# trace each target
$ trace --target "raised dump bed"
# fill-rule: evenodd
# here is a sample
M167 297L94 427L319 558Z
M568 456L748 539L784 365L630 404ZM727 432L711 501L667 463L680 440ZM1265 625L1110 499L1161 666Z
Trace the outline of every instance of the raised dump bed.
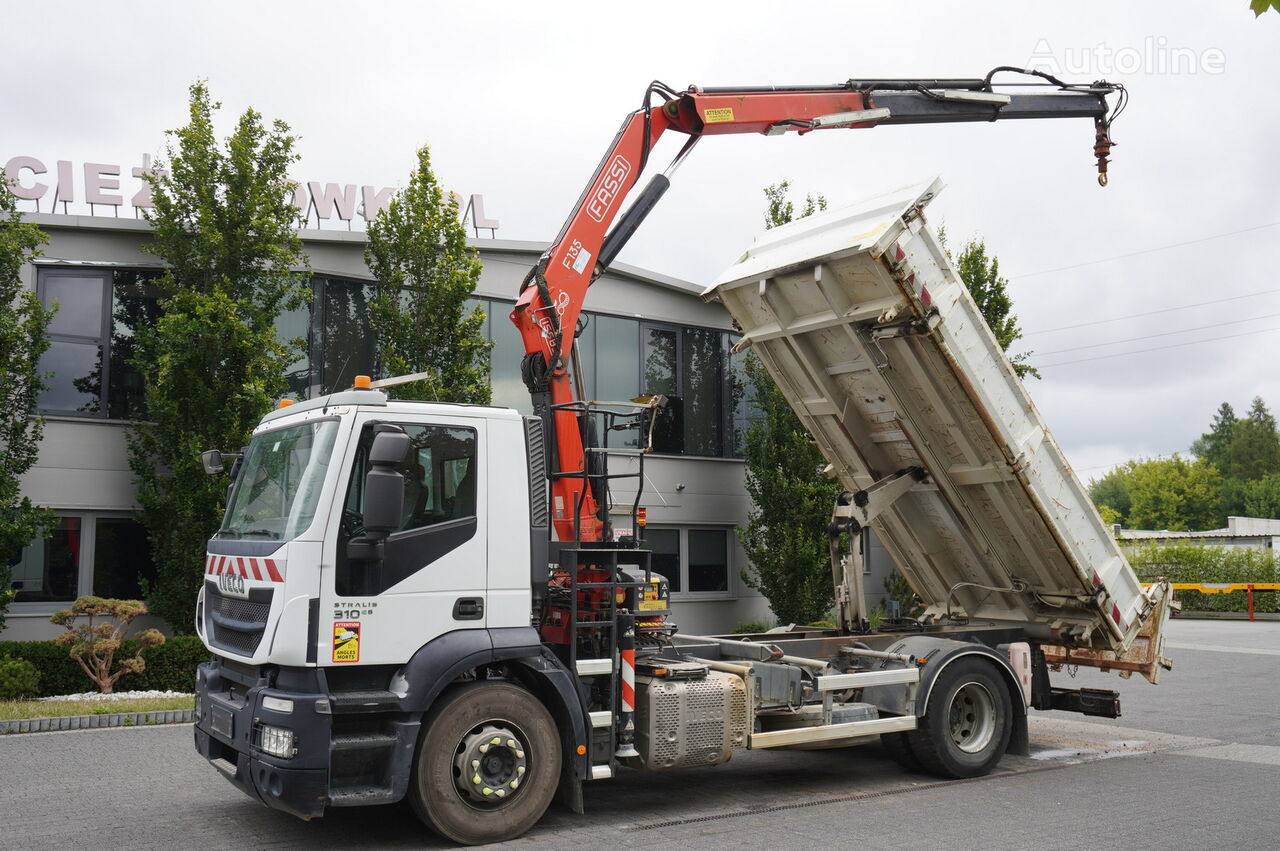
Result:
M1118 548L925 220L924 209L943 187L935 182L879 196L857 206L824 212L766 232L703 296L722 301L832 466L830 471L849 492L861 491L903 469L920 466L928 474L870 523L902 573L929 607L925 616L1016 623L1044 642L1121 653L1128 649L1150 611L1165 616L1155 593L1150 599Z

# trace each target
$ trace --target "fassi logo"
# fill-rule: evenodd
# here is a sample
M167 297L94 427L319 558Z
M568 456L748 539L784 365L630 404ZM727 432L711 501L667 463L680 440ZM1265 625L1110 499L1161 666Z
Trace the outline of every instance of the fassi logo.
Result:
M627 159L620 154L615 156L604 170L597 185L593 190L587 206L587 214L595 221L602 222L622 189L624 182L631 170L631 165Z

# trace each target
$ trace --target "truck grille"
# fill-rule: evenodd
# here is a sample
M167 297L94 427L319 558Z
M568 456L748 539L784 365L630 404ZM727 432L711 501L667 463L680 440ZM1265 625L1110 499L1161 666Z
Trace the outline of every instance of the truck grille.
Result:
M211 645L244 656L252 656L259 646L267 624L274 590L269 588L251 589L248 599L223 595L211 585L207 585L205 599L206 635Z

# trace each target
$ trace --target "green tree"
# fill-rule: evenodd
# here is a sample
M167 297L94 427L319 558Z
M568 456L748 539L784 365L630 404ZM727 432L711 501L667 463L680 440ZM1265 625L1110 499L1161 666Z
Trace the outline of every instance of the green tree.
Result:
M1256 397L1251 404L1248 416L1235 423L1231 430L1231 436L1224 449L1221 469L1225 476L1247 482L1259 479L1271 473L1280 472L1280 436L1277 432L1276 420L1260 397Z
M1213 529L1221 517L1222 478L1216 468L1202 460L1188 461L1176 454L1169 459L1138 462L1132 461L1124 467L1127 489L1131 499L1131 507L1127 517L1128 525L1133 528L1178 531Z
M1028 376L1040 378L1038 370L1026 363L1032 352L1008 354L1010 346L1023 336L1017 317L1012 311L1012 300L1008 293L1008 281L1000 275L998 258L988 253L983 239L971 239L964 247L955 262L960 277L972 296L1002 350L1006 352L1016 374L1021 378Z
M1249 4L1251 9L1255 14L1255 18L1260 16L1270 9L1280 12L1280 0L1250 0Z
M1224 401L1215 414L1209 432L1203 434L1192 444L1191 451L1198 457L1223 470L1227 447L1231 442L1237 418L1231 405Z
M744 370L752 395L751 406L756 410L743 439L747 491L753 501L746 527L739 529L740 540L754 571L741 574L746 584L763 592L780 623L810 623L826 616L834 602L826 527L840 486L822 476L826 462L758 358L750 352L744 360ZM784 181L764 190L768 203L766 226L770 228L789 222L794 215L794 206L786 197L790 183ZM807 197L802 216L827 208L823 196Z
M1128 488L1129 478L1129 469L1130 465L1116 468L1099 479L1090 481L1088 488L1091 499L1100 511L1104 508L1110 509L1112 519L1110 522L1117 522L1124 524L1131 510L1131 499Z
M293 185L286 173L297 157L290 128L279 120L267 126L258 111L246 109L223 146L216 140L213 119L221 104L212 102L204 82L190 87L189 124L168 134L167 173L158 170L149 175L155 206L148 214L155 242L144 247L167 263L164 275L156 281L162 314L152 327L139 327L134 363L143 378L149 423L137 425L129 434L130 466L136 478L140 520L148 529L159 580L148 592L151 609L179 633L191 631L207 539L217 530L223 509L226 479L204 475L198 453L205 449L235 450L247 442L254 426L286 389L284 370L297 353L278 341L274 324L282 311L303 306L309 296L307 264L294 224L297 212L290 201Z
M788 198L791 182L784 180L779 183L770 186L763 190L767 200L765 219L766 228L770 229L790 222L797 218L802 218L827 209L828 205L826 198L821 195L806 195L804 205L798 217L795 213L794 203Z
M48 347L45 333L53 311L43 307L34 292L23 283L21 267L40 254L39 246L48 239L35 225L22 221L7 181L0 176L0 309L0 418L0 630L4 629L6 609L16 594L11 590L10 558L33 539L47 534L53 520L50 510L33 504L20 490L20 478L36 462L44 421L36 415L38 396L45 387L38 360Z
M1280 519L1280 473L1270 473L1265 476L1253 481L1242 483L1243 512L1245 516L1272 519Z
M396 395L404 398L486 404L491 400L489 355L492 348L483 331L485 313L479 305L467 311L467 300L474 293L482 268L477 252L466 246L466 231L460 218L456 196L444 194L432 170L428 146L418 149L418 163L405 189L395 195L369 226L365 259L377 283L371 306L378 341L381 370L388 375L426 373L423 379L395 388Z

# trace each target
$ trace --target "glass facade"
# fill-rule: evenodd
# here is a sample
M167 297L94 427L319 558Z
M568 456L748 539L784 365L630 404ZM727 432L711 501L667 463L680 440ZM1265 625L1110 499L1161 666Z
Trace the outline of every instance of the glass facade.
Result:
M622 403L642 395L661 394L668 400L654 431L655 451L662 454L737 458L748 412L741 358L728 353L734 336L726 332L586 312L578 343L586 398ZM41 369L53 374L39 403L44 413L118 419L145 419L142 379L129 363L133 355L137 329L154 323L160 317L154 271L73 269L41 269L37 287L44 304L59 306L49 328L50 347L42 359ZM322 276L312 278L312 304L279 316L276 339L295 350L296 358L285 369L290 393L303 399L350 387L357 374L379 375L376 337L371 331L372 283ZM469 300L486 311L485 334L493 342L491 383L493 403L532 413L531 404L519 372L524 348L509 315L514 302L482 298ZM610 435L610 446L636 448L640 435L631 431Z
M577 343L582 394L587 399L626 403L641 395L662 394L668 402L655 431L655 449L661 455L737 458L749 410L742 356L729 353L736 336L724 331L584 311ZM132 366L139 331L160 320L158 270L59 265L37 267L36 290L43 304L58 307L48 329L49 346L39 368L50 375L39 403L44 414L92 419L143 420L146 416L142 377ZM63 605L84 594L127 599L143 597L157 577L145 529L122 510L60 510L51 537L33 542L10 558L17 603ZM312 303L279 316L276 337L296 354L285 370L290 394L303 399L350 387L356 374L380 375L371 311L374 285L366 281L319 274L311 279ZM733 593L730 528L649 527L645 543L654 550L654 568L668 578L674 593L722 600ZM484 334L494 345L491 355L492 402L530 414L533 408L519 372L524 349L510 315L514 301L475 297L468 302L485 310ZM630 430L608 434L610 447L637 447L641 436ZM452 471L454 490L461 490L466 465ZM433 482L431 493L448 496L450 483Z

